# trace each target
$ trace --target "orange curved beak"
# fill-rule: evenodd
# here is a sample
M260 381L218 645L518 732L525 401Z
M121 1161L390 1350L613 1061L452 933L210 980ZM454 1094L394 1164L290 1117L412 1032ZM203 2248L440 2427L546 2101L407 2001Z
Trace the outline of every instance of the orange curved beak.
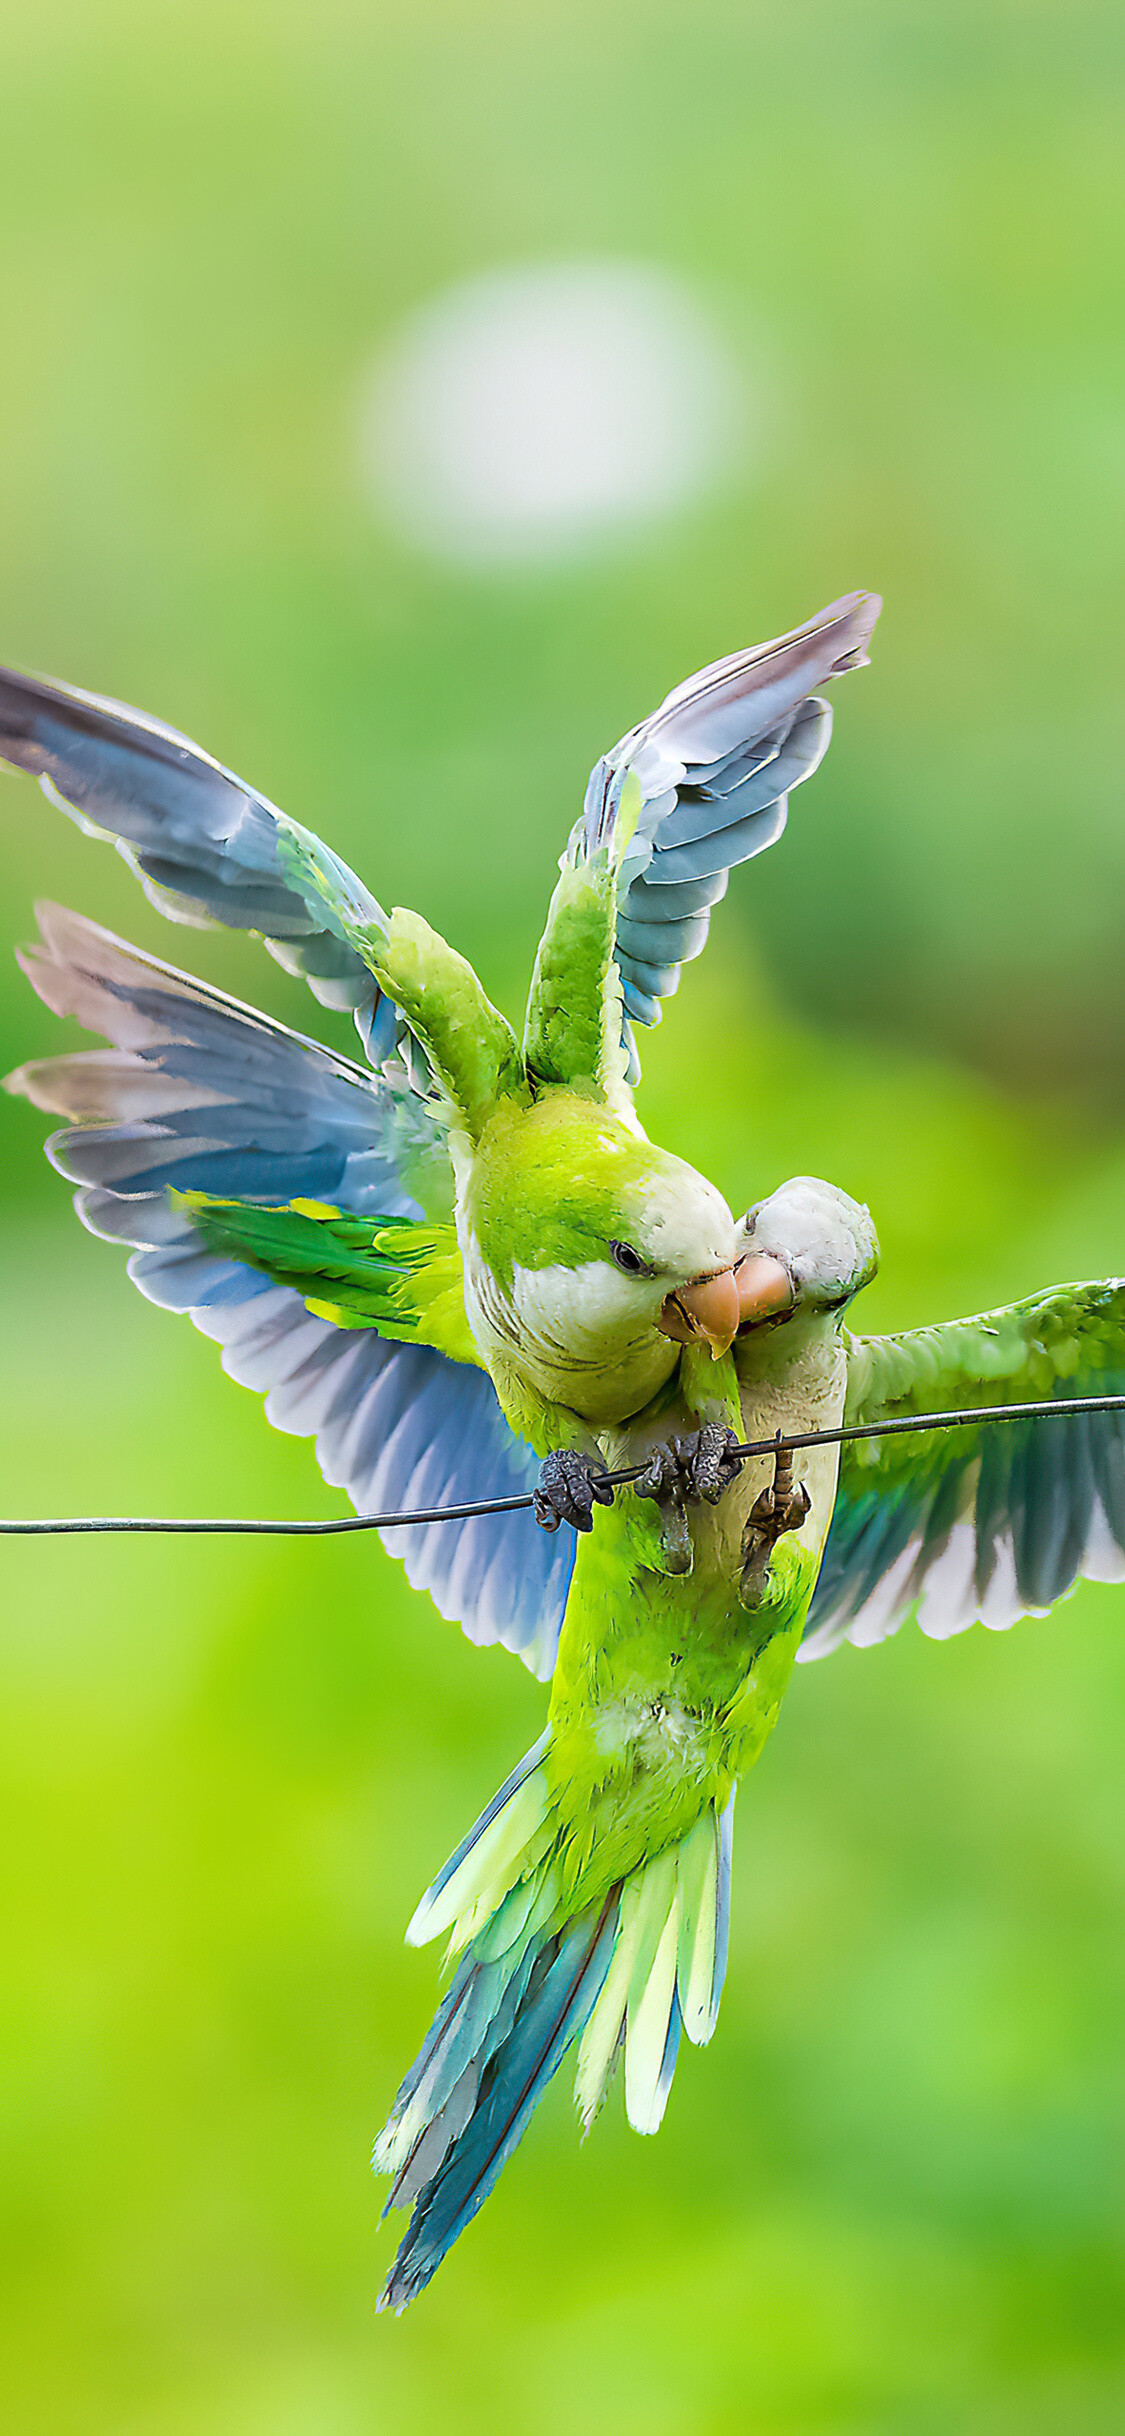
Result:
M680 1343L691 1344L703 1340L709 1344L713 1360L718 1359L729 1350L740 1325L740 1300L735 1271L727 1269L711 1277L698 1280L664 1299L657 1324L667 1336Z
M751 1253L744 1257L733 1273L739 1304L739 1325L751 1325L790 1309L794 1299L791 1279L783 1263L767 1253Z

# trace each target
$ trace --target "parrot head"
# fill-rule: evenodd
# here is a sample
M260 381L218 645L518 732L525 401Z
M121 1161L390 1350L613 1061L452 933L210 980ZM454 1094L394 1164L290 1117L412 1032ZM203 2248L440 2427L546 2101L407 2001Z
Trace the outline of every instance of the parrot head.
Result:
M812 1317L841 1312L876 1273L879 1261L879 1247L868 1209L839 1189L817 1178L800 1177L789 1180L747 1212L739 1227L741 1255L736 1271L741 1330L782 1321L799 1311Z
M720 1194L690 1165L650 1144L632 1123L570 1089L544 1092L529 1108L502 1107L479 1144L462 1203L462 1237L475 1332L506 1337L510 1350L569 1373L604 1380L609 1370L620 1367L622 1395L652 1391L672 1371L682 1344L701 1342L718 1358L731 1344L741 1319L734 1270L740 1247L731 1212ZM583 1408L578 1389L566 1398Z

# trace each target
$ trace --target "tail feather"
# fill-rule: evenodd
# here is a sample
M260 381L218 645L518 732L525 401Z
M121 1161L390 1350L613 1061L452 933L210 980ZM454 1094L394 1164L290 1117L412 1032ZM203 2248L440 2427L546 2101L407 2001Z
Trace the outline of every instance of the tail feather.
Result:
M483 2075L493 2054L502 2049L512 2031L534 1967L535 1955L530 1950L513 1970L495 2012L490 2011L487 1994L482 1991L475 2037L462 2039L460 2047L470 2049L460 2071L455 2052L442 2057L440 2070L432 2077L444 2095L437 2113L422 2092L413 2123L403 2123L400 2142L409 2129L412 2141L402 2157L383 2211L385 2217L392 2207L411 2207L435 2180L449 2152L467 2128L478 2104Z
M674 1990L669 2018L664 2053L656 2086L655 2097L659 2109L658 2122L662 2117L674 2075L683 2024L683 2019L678 1994Z
M397 2177L386 2208L403 2203L398 2184L409 2173L421 2139L445 2110L458 2086L471 2074L477 2088L489 2060L508 2037L534 1965L536 1950L529 1945L523 1953L496 1966L467 1957L415 2064L399 2090L391 2116L376 2142L373 2159L374 2168ZM431 2172L435 2171L445 2148L435 2153L431 2144Z
M665 1915L650 1961L651 1938L642 1937L631 1975L626 2016L625 2059L625 2091L627 2119L639 2133L653 2133L659 2128L670 2083L664 2076L664 2062L675 1994L678 1927L675 1853L660 1856L669 1865L670 1886L666 1906L662 1893L657 1906ZM645 1889L655 1871L645 1872Z
M401 2310L427 2284L451 2246L490 2193L504 2164L520 2139L536 2103L590 2009L606 1966L616 1924L616 1889L597 1914L586 1912L537 1952L510 2032L481 2077L480 2096L459 2133L444 2145L441 2165L418 2191L413 2215L379 2305Z
M667 2102L681 2031L695 2044L707 2043L714 2030L726 1965L733 1810L733 1793L721 1815L709 1808L682 1842L632 1874L622 1890L620 1933L609 1972L581 2041L575 2091L585 2129L603 2101L619 2048L624 2045L626 2109L631 2126L643 2134L657 2131Z
M733 1851L733 1826L735 1787L718 1822L718 1867L715 1912L715 1933L711 1999L705 2031L700 2043L706 2043L713 2034L717 2021L719 2004L725 1979L728 1959Z
M704 1817L680 1849L678 1872L681 1902L677 1964L677 1982L685 2030L693 2043L701 2043L710 2033L715 1954L718 1876L718 1839L711 1819Z
M449 1929L451 1954L461 1951L487 1919L491 1918L511 1887L525 1875L542 1842L548 1807L546 1778L541 1763L550 1738L548 1729L510 1774L423 1895L406 1929L407 1942L420 1946Z
M701 2044L713 2031L726 1961L732 1800L721 1815L709 1807L687 1836L641 1865L597 1903L560 1922L544 1736L507 1780L427 1892L410 1927L414 1942L450 1928L450 1954L459 1955L454 1978L374 2148L373 2165L394 2178L386 2207L409 2206L413 2213L380 2304L400 2309L427 2284L443 2257L487 2197L568 2047L579 2041L575 2094L585 2128L601 2105L619 2053L624 2053L627 2119L639 2132L655 2132L666 2108L682 2032Z

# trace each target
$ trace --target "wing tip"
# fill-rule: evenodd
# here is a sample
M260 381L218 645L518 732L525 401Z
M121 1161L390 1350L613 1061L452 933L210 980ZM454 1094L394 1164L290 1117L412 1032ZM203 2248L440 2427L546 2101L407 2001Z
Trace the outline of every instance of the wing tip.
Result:
M829 631L836 621L848 629L849 639L843 651L835 658L825 674L826 679L869 664L869 646L874 629L883 608L883 596L870 591L858 590L831 604L813 624Z

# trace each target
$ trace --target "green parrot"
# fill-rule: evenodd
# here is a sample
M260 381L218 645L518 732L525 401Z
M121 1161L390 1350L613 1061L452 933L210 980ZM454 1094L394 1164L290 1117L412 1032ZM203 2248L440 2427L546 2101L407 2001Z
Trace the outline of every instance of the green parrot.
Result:
M911 1614L935 1637L1048 1609L1080 1577L1125 1578L1125 1417L1087 1414L808 1449L733 1466L721 1455L714 1479L701 1485L692 1462L694 1404L676 1377L610 1443L612 1467L644 1467L579 1544L552 1680L547 1728L424 1895L407 1932L413 1943L447 1933L452 1982L375 2148L375 2166L393 2177L389 2205L411 2206L411 2220L382 2297L400 2309L420 2291L489 2192L563 2055L573 2049L578 2113L588 2128L622 2055L627 2119L642 2134L660 2126L682 2037L704 2044L715 2027L726 1962L734 1791L772 1731L795 1661L892 1633ZM818 1179L794 1178L749 1212L739 1228L740 1326L734 1349L742 1436L752 1442L923 1412L1125 1391L1125 1281L1067 1286L974 1319L875 1340L851 1336L844 1315L877 1268L878 1247L868 1210Z
M130 1246L129 1274L152 1301L188 1313L280 1429L313 1436L323 1473L369 1513L534 1495L534 1510L464 1517L384 1534L416 1583L475 1640L503 1642L552 1685L547 1727L421 1901L410 1936L450 1935L453 1980L375 2150L412 2220L383 2297L398 2308L420 2290L490 2190L564 2052L576 2049L579 2106L591 2118L622 2047L628 2115L644 2131L660 2121L681 2035L709 2037L721 1992L727 1934L733 1789L771 1729L795 1656L891 1629L917 1605L930 1631L1051 1603L1079 1574L1117 1565L1125 1531L1117 1426L1051 1421L1050 1435L953 1432L837 1460L832 1450L739 1468L731 1442L853 1417L1114 1384L1125 1368L1119 1289L1069 1289L1012 1313L867 1346L847 1336L842 1316L876 1260L868 1214L826 1185L798 1179L736 1221L706 1179L645 1140L633 1108L636 1026L656 1022L735 867L781 836L790 792L826 746L830 714L813 687L863 661L879 602L858 593L779 641L715 664L679 688L594 768L536 958L522 1046L463 961L414 914L385 912L331 852L178 734L119 706L16 675L0 675L0 752L94 834L111 836L172 919L246 927L360 1030L367 1069L53 907L23 964L41 997L111 1045L23 1068L10 1084L67 1121L47 1146L90 1230ZM613 1502L603 1470L640 1464L639 1484Z
M774 843L786 825L788 794L815 769L829 741L830 711L813 686L863 662L880 601L857 592L783 638L713 664L679 687L595 766L563 860L532 976L522 1046L465 961L413 913L385 910L330 850L174 731L98 698L0 671L0 757L29 772L88 832L112 838L172 919L248 927L329 1006L352 1011L371 1065L368 1074L52 907L24 967L46 1002L105 1034L115 1051L25 1067L11 1085L75 1122L50 1153L78 1185L84 1222L132 1244L135 1282L221 1339L228 1369L267 1388L270 1419L316 1432L323 1469L361 1504L408 1505L422 1455L429 1489L449 1502L526 1482L532 1452L539 1520L588 1530L605 1460L601 1432L643 1408L678 1368L698 1426L729 1427L737 1403L729 1349L738 1324L734 1219L722 1197L696 1170L646 1140L634 1110L635 1025L655 1023L685 961L699 953L731 869ZM449 1539L417 1544L411 1574L471 1631L543 1656L555 1630L542 1594L561 1590L565 1562L518 1561L521 1537ZM290 1386L289 1353L311 1351L318 1322L316 1385ZM491 1589L483 1600L466 1578L486 1550Z

